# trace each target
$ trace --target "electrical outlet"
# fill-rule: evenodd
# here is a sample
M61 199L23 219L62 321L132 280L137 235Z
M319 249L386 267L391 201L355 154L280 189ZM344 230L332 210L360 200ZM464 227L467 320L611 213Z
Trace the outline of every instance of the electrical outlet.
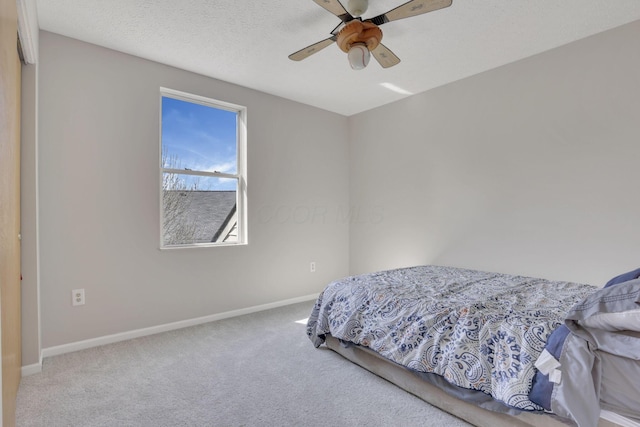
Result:
M316 264L313 260L311 263L310 261L310 272L312 272L312 273L316 271Z
M77 290L72 290L72 305L75 306L84 305L85 303L85 290L83 289L75 289Z

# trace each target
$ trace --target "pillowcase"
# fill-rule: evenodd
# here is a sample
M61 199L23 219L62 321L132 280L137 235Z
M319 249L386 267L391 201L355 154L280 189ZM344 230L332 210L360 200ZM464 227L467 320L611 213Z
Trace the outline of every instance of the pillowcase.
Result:
M640 331L640 279L629 280L609 287L600 289L588 296L582 301L572 308L565 320L571 320L585 328L593 328L606 331L619 331L623 330L634 331Z
M613 278L605 284L604 288L614 285L639 278L640 278L640 268L637 269L626 273L624 273Z
M609 331L621 331L625 330L632 331L640 331L640 308L637 309L623 312L611 313L600 313L583 320L581 323L584 327L590 328L594 328Z

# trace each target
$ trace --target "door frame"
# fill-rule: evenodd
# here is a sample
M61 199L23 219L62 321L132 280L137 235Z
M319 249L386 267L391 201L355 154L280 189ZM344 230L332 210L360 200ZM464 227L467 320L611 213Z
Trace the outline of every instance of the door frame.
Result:
M0 252L0 352L2 356L0 367L0 378L2 385L2 398L0 402L0 413L3 426L14 426L16 398L21 376L21 282L20 273L21 269L20 220L20 112L21 84L21 63L18 51L18 16L16 0L0 0L0 185Z

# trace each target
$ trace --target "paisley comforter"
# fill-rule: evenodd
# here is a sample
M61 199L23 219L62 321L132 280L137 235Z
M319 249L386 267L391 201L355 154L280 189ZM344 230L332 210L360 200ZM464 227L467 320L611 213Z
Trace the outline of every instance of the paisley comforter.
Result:
M438 374L456 386L481 391L512 407L523 410L539 411L544 409L528 399L528 395L536 370L534 363L542 351L551 332L563 323L567 312L575 305L598 288L589 285L439 266L419 266L350 277L330 283L318 298L307 323L307 335L316 347L322 344L327 333L339 339L370 348L389 360L414 370Z

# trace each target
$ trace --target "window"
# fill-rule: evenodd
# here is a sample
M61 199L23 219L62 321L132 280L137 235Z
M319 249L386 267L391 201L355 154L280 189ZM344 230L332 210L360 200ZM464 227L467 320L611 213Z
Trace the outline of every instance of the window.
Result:
M247 242L246 211L246 108L206 98L162 88L161 93L161 248L242 244Z

